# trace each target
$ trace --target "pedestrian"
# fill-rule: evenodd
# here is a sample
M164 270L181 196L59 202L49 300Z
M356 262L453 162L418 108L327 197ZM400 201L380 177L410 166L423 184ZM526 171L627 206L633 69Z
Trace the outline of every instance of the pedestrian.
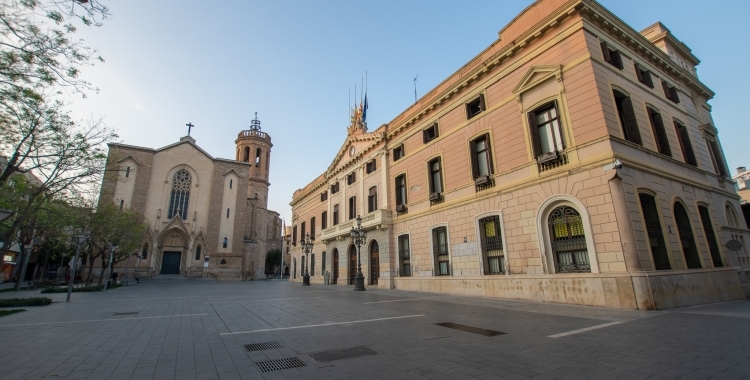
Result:
M324 273L324 283L325 285L329 285L330 272L327 269Z
M118 272L116 271L115 270L112 274L112 284L115 285L117 284Z

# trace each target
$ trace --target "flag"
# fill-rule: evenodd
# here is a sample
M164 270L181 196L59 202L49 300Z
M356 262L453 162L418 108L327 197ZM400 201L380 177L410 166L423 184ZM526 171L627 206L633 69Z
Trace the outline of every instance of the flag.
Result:
M364 124L366 121L366 116L368 107L367 94L368 93L365 93L364 104L362 108L362 120Z

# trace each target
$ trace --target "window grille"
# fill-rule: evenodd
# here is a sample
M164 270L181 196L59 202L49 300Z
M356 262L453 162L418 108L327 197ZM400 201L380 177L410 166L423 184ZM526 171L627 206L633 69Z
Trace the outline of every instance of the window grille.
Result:
M569 272L590 272L591 270L582 218L578 212L573 208L566 206L559 206L552 211L549 217L548 224L552 250L555 262L555 270L560 273Z
M640 193L639 197L644 218L650 247L654 262L654 266L656 270L667 270L671 269L666 246L659 216L654 196L646 193Z
M180 169L173 176L171 193L168 214L168 219L172 219L176 214L183 220L187 219L188 208L191 184L192 182L190 173L184 169Z
M503 242L500 230L499 216L493 215L479 220L480 235L481 241L481 246L484 262L484 270L485 274L501 274L505 272L504 265L504 253Z

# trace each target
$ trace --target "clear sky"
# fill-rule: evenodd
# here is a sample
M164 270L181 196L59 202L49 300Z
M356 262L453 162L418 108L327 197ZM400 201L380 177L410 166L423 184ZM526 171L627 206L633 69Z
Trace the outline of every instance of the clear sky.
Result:
M185 123L192 122L196 127L192 133L198 144L215 157L234 158L234 141L240 131L248 128L256 111L263 130L272 136L270 209L277 211L289 222L291 218L290 204L292 193L325 171L347 135L349 93L368 71L368 123L371 130L391 120L414 102L414 77L418 75L417 90L420 97L497 39L497 33L533 0L463 1L343 1L240 1L114 0L107 2L113 15L101 28L81 29L78 35L99 49L106 62L84 70L84 77L101 90L85 99L73 98L75 116L84 119L103 117L108 125L117 129L122 143L156 148L173 143L188 132ZM701 59L697 75L716 95L710 102L730 169L750 163L746 149L750 129L742 123L749 119L736 110L747 110L746 98L750 80L742 70L750 55L746 45L750 30L746 17L750 9L749 1L647 0L601 0L602 4L638 31L660 20Z

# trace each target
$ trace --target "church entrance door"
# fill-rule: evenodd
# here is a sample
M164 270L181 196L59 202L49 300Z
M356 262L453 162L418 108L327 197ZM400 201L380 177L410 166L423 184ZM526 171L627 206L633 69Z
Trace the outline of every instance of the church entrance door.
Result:
M163 252L163 257L162 261L161 274L179 274L180 263L181 259L181 252L170 252L166 251L168 252Z

